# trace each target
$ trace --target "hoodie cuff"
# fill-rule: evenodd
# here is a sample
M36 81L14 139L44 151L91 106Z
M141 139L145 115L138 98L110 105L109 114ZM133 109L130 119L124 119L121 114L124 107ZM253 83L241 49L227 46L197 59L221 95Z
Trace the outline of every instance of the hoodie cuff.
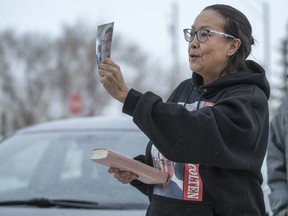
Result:
M133 116L135 108L138 102L142 96L143 94L133 89L129 89L131 90L129 91L124 103L122 110L122 112L131 116Z

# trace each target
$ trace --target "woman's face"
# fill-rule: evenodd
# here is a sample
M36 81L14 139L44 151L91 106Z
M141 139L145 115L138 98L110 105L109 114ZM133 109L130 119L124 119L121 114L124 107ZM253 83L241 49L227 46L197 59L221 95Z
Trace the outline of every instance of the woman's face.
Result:
M199 74L203 77L204 84L211 82L219 78L222 73L225 73L225 69L228 63L229 58L231 55L231 44L233 40L225 38L224 36L210 32L208 39L205 43L198 42L195 34L193 41L189 42L188 50L189 56L189 61L191 70ZM221 32L223 32L223 29L225 22L224 18L217 12L213 10L205 10L200 13L196 18L192 27L193 30L196 31L200 29L209 29Z

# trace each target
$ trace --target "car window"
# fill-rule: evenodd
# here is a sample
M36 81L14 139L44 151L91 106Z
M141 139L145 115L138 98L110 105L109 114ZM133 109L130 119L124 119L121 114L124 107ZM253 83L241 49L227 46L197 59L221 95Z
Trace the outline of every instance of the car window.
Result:
M30 181L37 166L38 162L41 158L46 147L47 147L48 141L39 141L40 146L35 144L39 142L34 142L35 138L29 139L29 138L20 142L15 145L6 145L4 144L0 146L1 150L0 151L0 162L1 160L0 167L0 191L3 191L11 189L15 189L19 188L28 187ZM30 143L30 145L25 145L26 142Z
M139 154L144 154L147 142L147 138L140 132L135 130L112 131L94 131L80 131L40 133L17 135L5 140L0 145L0 200L37 198L62 199L71 199L104 203L119 203L123 202L138 203L147 203L147 197L140 193L133 187L119 183L113 176L107 173L107 167L97 164L89 159L92 154L92 150L97 147L105 147L133 157Z

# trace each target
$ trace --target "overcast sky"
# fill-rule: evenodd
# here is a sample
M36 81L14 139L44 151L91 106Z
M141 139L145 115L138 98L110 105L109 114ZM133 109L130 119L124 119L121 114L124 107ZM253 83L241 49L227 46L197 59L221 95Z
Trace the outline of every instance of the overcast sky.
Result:
M164 60L171 57L171 35L168 28L172 21L172 7L173 3L178 5L179 20L177 28L180 58L180 62L188 65L187 48L187 44L184 39L182 29L189 27L193 24L195 18L204 7L211 4L220 3L229 4L240 10L247 16L251 23L253 28L253 35L257 41L251 58L261 63L267 62L266 50L270 50L271 64L271 71L280 71L279 62L282 58L279 54L280 41L287 35L287 30L288 14L287 10L288 4L287 0L275 0L271 1L257 0L224 0L220 1L210 0L116 0L31 0L0 0L0 30L8 28L14 29L19 33L31 31L46 33L53 36L59 34L63 24L74 24L77 20L81 20L96 28L98 24L114 21L114 33L123 35L130 41L134 41L156 59ZM263 2L267 2L269 7L270 15L269 21L270 25L270 33L265 33L265 29L269 29L268 23L264 23L264 15ZM265 40L270 37L270 46Z

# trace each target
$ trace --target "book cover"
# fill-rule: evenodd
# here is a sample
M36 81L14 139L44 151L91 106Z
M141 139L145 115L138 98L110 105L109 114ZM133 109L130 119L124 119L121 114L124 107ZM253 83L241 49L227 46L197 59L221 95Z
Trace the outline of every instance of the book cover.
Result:
M114 22L110 22L112 23L108 23L100 25L97 27L96 44L96 57L98 68L99 68L101 63L103 59L107 57L110 58L111 52L112 39L114 27Z
M129 171L137 175L138 175L138 180L147 184L162 184L167 182L168 178L168 173L162 171L133 159L126 156L118 153L109 149L97 148L98 149L94 149L92 155L91 160L97 163L108 166L109 167L119 168L121 170L125 171Z

